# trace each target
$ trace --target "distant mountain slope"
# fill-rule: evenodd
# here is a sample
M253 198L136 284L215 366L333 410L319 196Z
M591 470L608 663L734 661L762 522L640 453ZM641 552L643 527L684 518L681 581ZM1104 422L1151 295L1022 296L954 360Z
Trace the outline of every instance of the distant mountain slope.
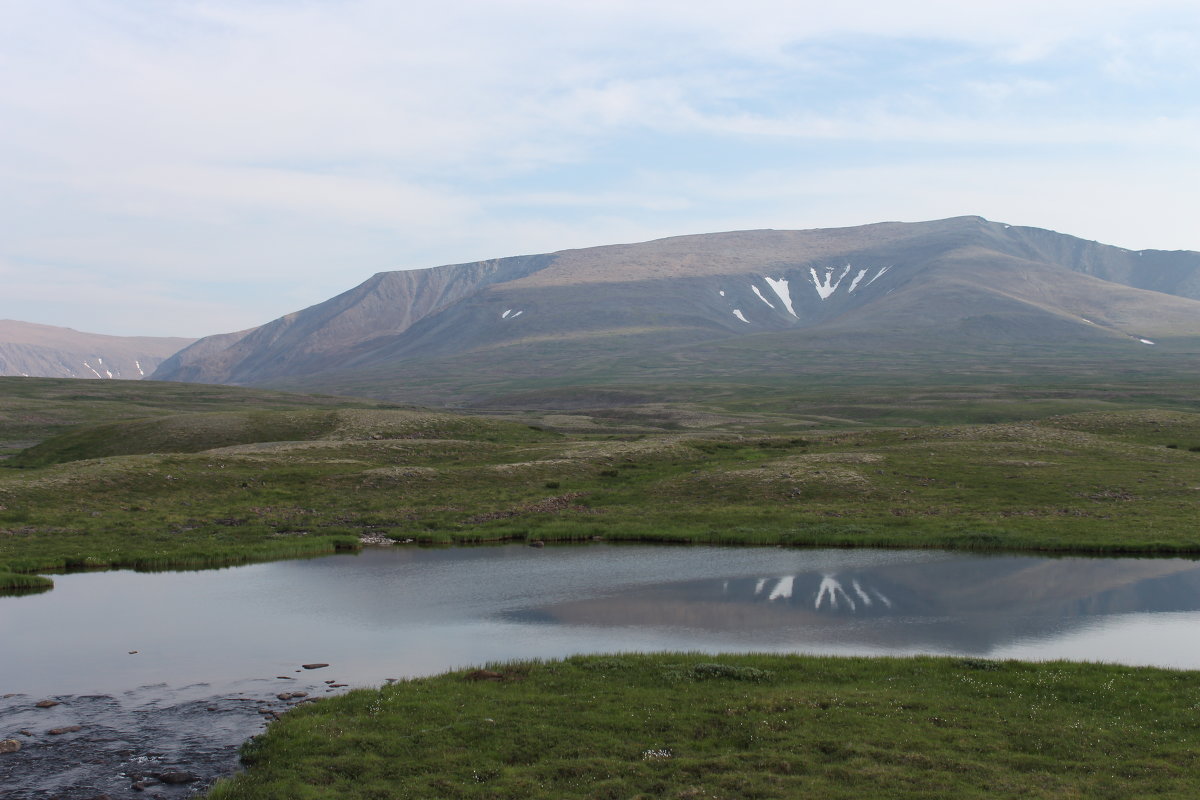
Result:
M140 379L150 375L164 359L195 341L187 338L163 337L123 337L79 332L72 329L10 320L0 320L0 376Z
M338 297L246 332L202 340L161 365L155 379L247 384L322 382L322 376L389 369L402 381L404 363L482 353L491 362L525 370L533 344L544 359L578 358L581 349L564 345L592 340L605 355L641 353L769 332L793 331L792 347L809 337L891 337L1018 342L1105 341L1116 347L1152 347L1155 336L1200 335L1200 254L1192 252L1131 251L1039 229L1010 226L973 216L921 223L882 223L851 228L799 231L764 230L695 235L404 272L381 273Z

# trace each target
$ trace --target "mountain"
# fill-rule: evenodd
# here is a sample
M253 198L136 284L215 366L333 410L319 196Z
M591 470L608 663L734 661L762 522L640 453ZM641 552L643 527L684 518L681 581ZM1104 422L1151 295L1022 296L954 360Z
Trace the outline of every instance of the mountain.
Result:
M149 376L168 356L193 343L195 339L166 337L123 337L79 332L72 329L10 320L0 320L0 376L139 379Z
M203 339L161 364L154 379L345 389L364 379L378 391L456 374L462 387L505 373L576 376L602 362L613 366L608 378L620 383L642 364L722 342L754 342L797 354L833 341L841 348L921 347L926 345L1081 343L1129 352L1156 347L1159 338L1200 336L1200 252L1130 251L1036 228L1011 226L972 216L920 223L889 222L848 228L789 231L761 230L696 235L376 275L342 295L247 331Z

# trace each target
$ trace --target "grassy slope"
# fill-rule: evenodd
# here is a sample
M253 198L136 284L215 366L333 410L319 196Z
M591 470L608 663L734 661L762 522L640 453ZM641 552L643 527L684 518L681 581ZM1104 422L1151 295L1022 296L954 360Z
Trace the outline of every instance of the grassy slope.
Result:
M321 407L375 407L377 402L234 387L140 381L0 377L0 457L10 455L74 426L181 413L255 409L276 410Z
M213 800L405 798L1011 798L1192 798L1200 791L1200 732L1194 715L1200 701L1196 673L1068 663L1028 664L966 660L659 654L579 657L559 662L491 666L500 680L475 680L463 672L351 693L292 710L243 750L249 771L218 785L209 795Z
M398 410L322 411L309 441L251 443L201 452L106 457L30 469L0 470L0 564L15 573L85 566L129 565L144 568L210 564L351 547L363 533L435 543L531 539L564 540L592 538L755 544L863 545L1122 552L1200 552L1194 517L1199 481L1200 414L1164 411L1090 413L1010 424L814 432L798 436L744 436L685 433L610 438L556 434L500 420ZM241 420L265 422L258 435L271 437L282 422L253 413ZM168 417L154 424L173 431L181 420ZM144 433L156 427L134 422L128 429ZM297 412L275 412L280 419L293 419Z

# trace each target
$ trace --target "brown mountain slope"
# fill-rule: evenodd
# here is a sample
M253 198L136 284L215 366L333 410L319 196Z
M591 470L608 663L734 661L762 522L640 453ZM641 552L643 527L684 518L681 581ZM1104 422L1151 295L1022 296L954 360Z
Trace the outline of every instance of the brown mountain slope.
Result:
M151 374L164 359L196 341L188 338L162 337L123 337L79 332L72 329L10 320L0 320L0 376L140 379Z
M601 350L636 353L771 331L809 332L813 335L906 333L935 339L1027 341L1068 340L1110 341L1114 346L1143 347L1157 335L1200 335L1200 254L1125 250L1039 229L1015 227L971 216L923 223L883 223L852 228L805 231L749 231L697 235L406 272L382 273L343 295L220 342L204 340L165 363L154 376L159 379L252 384L314 380L324 374L390 368L399 376L401 364L486 351L520 369L533 341L544 359L556 359L554 344L594 339ZM564 358L577 359L581 348L563 347Z

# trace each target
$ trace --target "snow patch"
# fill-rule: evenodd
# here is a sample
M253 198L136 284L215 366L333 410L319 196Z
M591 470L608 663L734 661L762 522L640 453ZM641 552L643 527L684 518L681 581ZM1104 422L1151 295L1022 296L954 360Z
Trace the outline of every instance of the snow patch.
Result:
M815 268L810 268L810 273L815 287L822 300L828 299L836 290L842 281L851 269L851 265L847 264L839 277L834 282L833 275L835 268L831 267L825 269L824 281L820 279Z
M144 371L140 364L139 360L135 359L135 365L138 370L140 376L144 377L145 375Z
M503 312L501 316L501 319L506 319L512 312L511 308Z
M891 267L891 264L880 269L875 276L868 281L866 285L868 286L888 271Z
M1140 337L1139 341L1144 344L1149 345L1153 345L1156 343L1152 341L1147 339L1141 338Z
M88 362L84 361L83 364L86 368L93 372L97 379L102 377L99 372L91 366Z
M748 323L748 321L742 313L740 309L734 309L732 312L734 316L743 322Z
M785 307L794 317L798 316L794 310L790 296L790 291L787 280L783 278L777 280L764 276L764 279L776 294Z
M759 289L758 287L752 284L751 288L761 301L762 301L766 304L773 309L775 306L769 301L766 298Z
M852 293L869 270L867 269L861 269L853 280L848 290L848 292Z
M512 314L511 319L514 319L518 317L522 314L523 314L523 310L519 310Z
M723 290L719 290L719 295L722 297L726 296L725 295L725 291Z
M787 576L780 579L769 595L767 600L772 601L778 599L790 599L793 593L795 576Z

